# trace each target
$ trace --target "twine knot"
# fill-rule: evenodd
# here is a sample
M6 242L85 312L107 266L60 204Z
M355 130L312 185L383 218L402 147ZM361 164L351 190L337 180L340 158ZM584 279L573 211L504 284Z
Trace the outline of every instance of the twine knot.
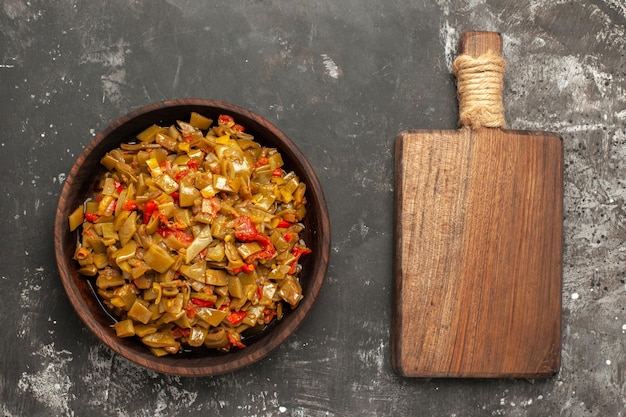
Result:
M459 125L463 127L468 126L472 128L489 127L505 127L504 108L502 99L503 81L506 63L501 56L488 51L476 58L466 54L458 56L453 63L452 72L457 77L457 94L459 102Z

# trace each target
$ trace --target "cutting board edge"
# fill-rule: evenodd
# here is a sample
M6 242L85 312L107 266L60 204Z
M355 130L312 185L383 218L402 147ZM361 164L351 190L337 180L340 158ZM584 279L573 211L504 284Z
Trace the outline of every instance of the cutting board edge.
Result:
M393 272L393 297L391 340L391 363L392 367L396 373L403 376L407 376L404 371L401 361L399 360L402 356L401 351L401 344L398 335L402 326L402 299L399 294L402 284L401 277L402 263L400 257L401 251L399 248L402 242L401 235L401 231L399 219L401 212L397 207L398 202L402 200L402 187L399 185L403 175L402 154L402 144L406 135L418 131L404 131L397 135L395 140L394 157L394 205L393 220L394 224L393 233L393 257L394 261Z
M441 132L449 133L454 131L461 132L468 130L473 130L478 133L482 130L499 130L504 133L509 133L515 135L521 135L538 136L551 137L559 140L562 142L563 140L560 134L554 131L535 131L520 129L512 129L490 128L485 127L483 128L473 129L469 127L464 127L456 129L428 129L424 128L416 129L405 129L396 135L396 147L399 140L403 140L406 136L410 135L419 134Z
M560 362L551 370L546 372L536 373L514 373L516 372L506 373L501 372L495 373L429 373L425 373L406 371L402 368L394 368L394 371L400 376L406 378L431 379L449 379L453 378L464 379L475 379L479 380L496 379L546 379L554 377L560 373Z

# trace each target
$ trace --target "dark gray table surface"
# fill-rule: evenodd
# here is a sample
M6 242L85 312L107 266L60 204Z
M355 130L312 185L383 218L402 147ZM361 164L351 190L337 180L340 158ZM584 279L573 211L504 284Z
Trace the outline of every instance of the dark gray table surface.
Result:
M0 170L1 212L0 316L4 325L0 345L0 415L5 416L411 416L623 416L626 412L626 250L623 245L626 235L626 80L626 7L622 0L549 1L545 0L329 1L246 1L156 0L150 1L0 0ZM333 235L331 263L322 293L309 318L290 339L261 362L225 376L189 379L158 374L142 369L113 353L96 339L76 316L62 288L54 259L53 222L60 189L74 160L93 137L118 116L145 104L175 97L201 97L231 102L265 116L294 140L317 171L328 199ZM467 30L493 30L503 33L507 69L504 97L509 128L559 132L565 143L565 230L562 369L558 375L544 380L425 380L400 378L389 365L393 266L393 140L400 131L412 128L455 129L458 105L450 69L460 35Z

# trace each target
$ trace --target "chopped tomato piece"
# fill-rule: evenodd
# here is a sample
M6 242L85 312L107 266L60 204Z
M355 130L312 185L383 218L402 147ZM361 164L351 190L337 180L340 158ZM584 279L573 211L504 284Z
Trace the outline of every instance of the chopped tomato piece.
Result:
M97 221L100 216L98 214L94 213L85 213L84 218L85 216L85 219L91 222L93 222Z
M189 159L186 164L190 169L196 169L199 167L200 163L200 161L199 160Z
M242 242L247 242L256 241L261 244L262 250L251 255L246 260L248 263L258 259L268 259L275 255L276 251L269 237L261 233L259 233L251 218L247 216L241 216L237 218L235 226L235 237Z
M292 225L291 224L291 223L285 220L280 220L278 224L277 225L278 228L287 228Z
M297 266L299 260L302 255L305 255L311 253L311 249L304 247L295 246L292 250L292 253L295 257L296 258L292 261L291 266L289 273L291 274L295 273Z
M224 126L229 127L233 127L235 123L233 117L229 115L220 115L218 118L218 124Z
M146 224L149 222L152 216L155 212L158 212L158 204L153 200L149 200L146 204L143 213L143 223Z
M237 325L241 323L246 316L248 314L244 311L240 310L241 311L231 311L231 312L226 318L230 324L235 325Z
M190 332L190 330L185 328L178 327L174 327L176 328L172 329L172 336L175 338L179 338L185 336L189 336Z
M114 180L114 185L116 189L117 192L120 193L124 190L124 188L121 182L117 180Z
M191 298L191 303L197 306L202 307L212 307L214 306L214 302L212 301L199 299L197 298Z
M263 312L264 316L263 318L263 322L266 324L268 324L277 316L277 312L275 309L265 308Z
M184 169L177 173L174 178L176 182L179 182L186 176L190 173L190 169Z
M195 316L197 312L196 308L192 305L188 305L182 308L185 311L186 315L189 319L193 319Z
M135 200L125 200L122 206L122 209L126 211L130 211L138 209L137 208L137 204Z
M266 165L270 162L269 161L266 157L262 157L258 159L258 160L254 165L255 167L259 167L265 165Z
M237 333L229 333L227 337L231 345L240 348L245 348L245 346L241 341L241 336Z
M257 265L253 264L246 263L239 267L235 268L232 270L233 274L239 274L237 273L244 271L242 272L251 273L257 267L255 266Z

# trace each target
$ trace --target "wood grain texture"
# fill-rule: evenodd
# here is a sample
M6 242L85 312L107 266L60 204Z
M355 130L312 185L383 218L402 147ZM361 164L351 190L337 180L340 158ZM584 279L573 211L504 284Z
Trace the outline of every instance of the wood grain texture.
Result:
M459 130L418 130L403 132L396 138L395 173L396 204L395 215L395 289L392 337L392 362L395 370L403 376L424 377L546 377L558 372L560 366L563 206L563 141L555 134L485 128L473 130L466 128Z
M483 54L490 52L498 55L502 55L502 50L503 44L501 34L494 32L468 32L463 35L459 41L459 54L468 54L475 58Z

